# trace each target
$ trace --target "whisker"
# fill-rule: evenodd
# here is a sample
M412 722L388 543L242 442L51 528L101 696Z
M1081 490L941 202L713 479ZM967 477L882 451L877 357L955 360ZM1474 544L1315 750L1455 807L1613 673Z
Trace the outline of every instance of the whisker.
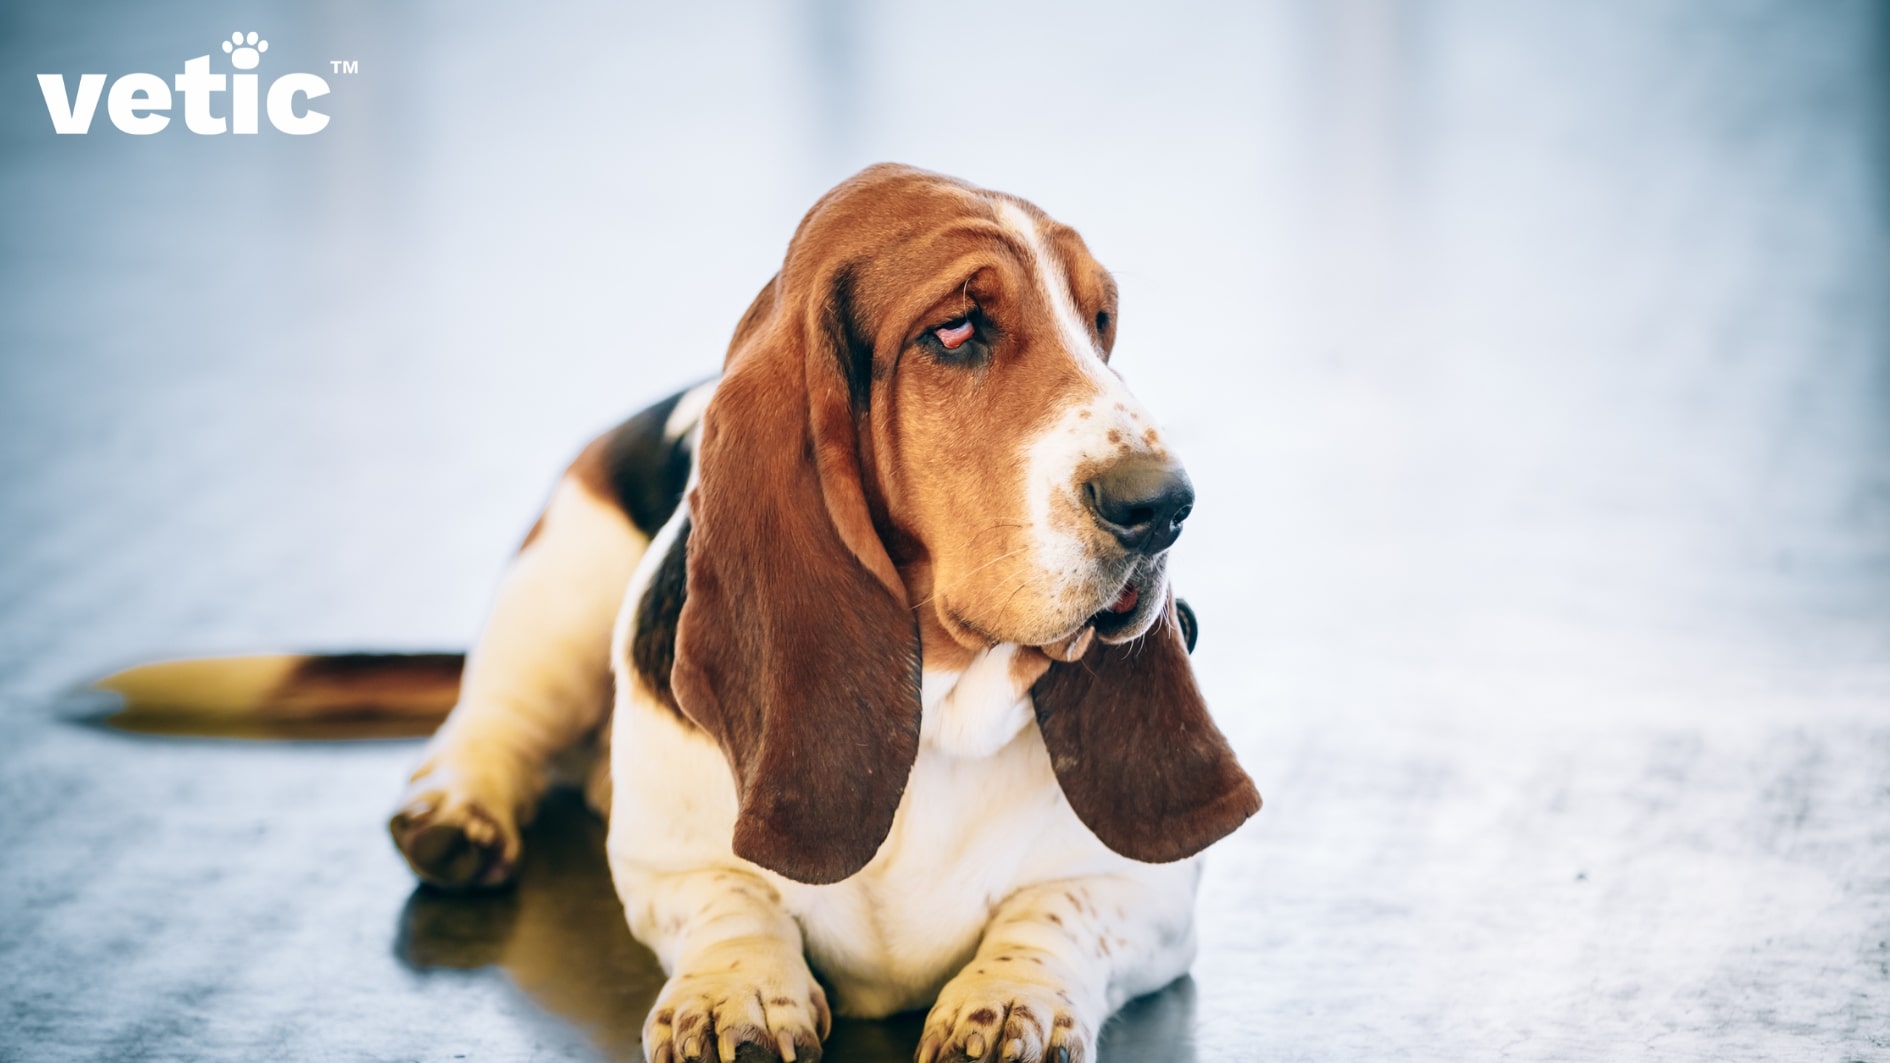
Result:
M1008 558L1027 551L1030 547L1026 545L992 558L968 571L965 575L970 576L990 566ZM915 609L929 603L937 597L938 592L935 590L932 594L914 605Z
M1024 579L1019 581L1018 585L1005 600L999 611L1001 612L1007 609L1011 600L1028 586L1028 580Z
M967 543L975 544L979 539L993 531L997 531L1006 528L1022 528L1029 527L1028 522L1016 521L999 521L973 535Z

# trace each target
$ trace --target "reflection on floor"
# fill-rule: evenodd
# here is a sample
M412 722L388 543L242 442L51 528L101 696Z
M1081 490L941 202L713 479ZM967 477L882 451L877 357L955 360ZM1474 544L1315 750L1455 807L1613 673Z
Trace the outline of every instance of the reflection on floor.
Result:
M401 912L394 948L402 963L417 971L498 968L534 1001L584 1031L602 1059L640 1060L640 1028L664 980L654 956L630 937L603 856L603 826L572 792L552 795L526 837L527 856L515 889L464 897L417 886ZM1103 1049L1111 1058L1192 1061L1193 984L1186 978L1163 991L1133 1003L1106 1030ZM924 1014L915 1012L878 1022L838 1018L825 1053L833 1060L901 1060L910 1058L918 1044Z
M662 985L663 973L651 954L631 939L603 857L603 826L572 793L552 796L527 834L525 859L516 888L480 895L448 895L424 886L415 888L401 914L394 947L401 961L415 970L498 968L535 1001L583 1029L606 1059L636 1060L642 1022Z

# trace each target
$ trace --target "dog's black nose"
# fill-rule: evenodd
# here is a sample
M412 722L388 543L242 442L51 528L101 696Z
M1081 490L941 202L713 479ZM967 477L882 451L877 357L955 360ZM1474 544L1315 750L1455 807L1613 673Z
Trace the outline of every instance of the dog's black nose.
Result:
M1180 465L1167 461L1138 457L1118 462L1084 485L1085 500L1098 523L1129 550L1151 557L1167 549L1177 538L1194 500L1193 487Z

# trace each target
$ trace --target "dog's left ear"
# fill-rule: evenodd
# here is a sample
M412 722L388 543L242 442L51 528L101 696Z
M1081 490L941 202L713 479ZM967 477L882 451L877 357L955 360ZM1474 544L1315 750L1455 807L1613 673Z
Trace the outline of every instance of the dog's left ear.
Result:
M1160 864L1191 856L1228 834L1260 809L1260 796L1210 716L1193 676L1182 627L1171 597L1163 619L1141 638L1114 646L1095 639L1085 656L1071 663L1054 663L1031 689L1038 723L1060 785L1078 818L1113 851L1136 860Z

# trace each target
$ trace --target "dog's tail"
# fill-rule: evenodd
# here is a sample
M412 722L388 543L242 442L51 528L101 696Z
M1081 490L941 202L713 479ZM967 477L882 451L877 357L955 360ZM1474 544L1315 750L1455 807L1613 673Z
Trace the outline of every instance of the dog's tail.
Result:
M427 735L436 729L457 701L465 655L456 653L352 653L328 655L279 654L171 660L132 667L94 682L93 688L118 695L123 705L104 719L113 727L147 733L263 738L376 738Z

